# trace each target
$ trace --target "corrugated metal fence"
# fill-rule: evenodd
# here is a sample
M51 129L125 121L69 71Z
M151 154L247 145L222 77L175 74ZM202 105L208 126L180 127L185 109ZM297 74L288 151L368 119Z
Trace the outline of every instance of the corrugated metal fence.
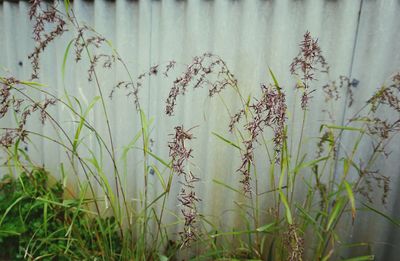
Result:
M364 101L394 72L400 69L400 0L210 0L178 1L174 0L152 1L129 1L125 0L109 1L92 1L74 0L73 6L78 19L91 26L110 40L124 59L132 75L138 75L154 64L163 64L172 59L178 61L178 68L191 61L191 57L207 52L212 52L222 57L237 77L245 93L256 93L261 82L269 81L268 67L272 68L282 86L286 86L290 110L294 101L293 78L289 74L289 64L298 51L298 44L307 29L319 40L322 50L331 68L330 77L335 80L340 74L361 80L354 94L358 101L351 109L346 109L344 102L335 108L336 116L340 120L346 118L363 105ZM217 216L230 216L220 211L233 205L233 195L215 185L211 180L218 179L236 187L238 178L235 174L237 154L212 136L211 132L226 133L229 119L221 112L223 108L217 99L209 100L204 89L190 92L183 99L179 99L176 115L172 118L163 115L165 102L172 80L159 77L147 81L141 93L142 104L147 115L154 118L151 135L154 142L152 151L164 158L168 157L166 142L175 125L183 123L186 128L199 125L193 132L197 138L193 143L196 171L200 177L201 212ZM27 14L30 5L24 1L0 1L0 66L22 79L30 78L31 67L27 57L33 48L32 29ZM61 75L64 51L72 35L67 34L50 46L42 60L40 80L62 96L64 86L72 94L88 105L96 91L87 79L88 62L75 64L71 55L67 63L64 84ZM377 260L396 260L400 243L399 232L377 216L360 214L360 218L351 229L352 241L383 242L372 246L377 252ZM122 147L130 142L139 129L138 119L133 104L122 91L108 101L118 156L122 155ZM392 189L388 205L381 208L395 217L400 217L399 185L400 152L398 139L393 143L391 156L382 168L392 179ZM49 142L42 142L35 148L29 148L35 160L55 169L65 156L59 147ZM140 157L134 157L139 152L130 152L128 177L125 183L130 194L134 197L143 184L142 178L129 173L140 173ZM126 74L118 67L101 76L101 85L107 92ZM321 94L314 95L310 119L323 120L325 104ZM100 131L105 129L100 106L89 117ZM32 124L32 128L49 135L54 134L51 127ZM72 128L65 111L58 109L59 119ZM307 132L311 135L319 130L317 125L307 126ZM228 95L223 98L231 105L238 101ZM155 196L161 187L155 184L152 192ZM88 138L88 146L95 146L94 138ZM169 208L177 210L177 202L171 202ZM239 217L231 218L225 222L234 224ZM266 169L260 164L259 172ZM7 124L2 119L1 126ZM295 122L294 129L300 126Z

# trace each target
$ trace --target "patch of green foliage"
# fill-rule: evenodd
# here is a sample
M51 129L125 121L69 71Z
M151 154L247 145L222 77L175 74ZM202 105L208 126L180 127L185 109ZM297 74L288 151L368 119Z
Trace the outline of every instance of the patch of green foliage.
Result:
M64 190L60 182L50 183L48 174L43 169L35 169L29 173L23 172L16 180L10 176L5 176L0 183L0 250L0 260L20 260L41 257L42 260L53 260L56 256L57 260L84 259L103 255L102 247L97 242L99 237L107 237L111 243L114 253L119 253L121 249L121 241L114 218L92 218L87 214L76 210L80 200L73 199L63 200ZM100 230L100 226L107 227L107 231Z

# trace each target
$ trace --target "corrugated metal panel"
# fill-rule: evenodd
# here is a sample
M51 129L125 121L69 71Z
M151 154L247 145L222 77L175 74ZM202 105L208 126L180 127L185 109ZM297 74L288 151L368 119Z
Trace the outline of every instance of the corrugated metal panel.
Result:
M312 0L296 1L292 0L264 1L259 0L181 1L168 0L158 1L92 1L74 0L73 5L77 17L111 40L125 60L132 75L138 75L154 64L162 64L174 59L178 61L178 71L195 56L209 51L223 57L238 79L245 94L256 93L259 89L259 83L269 81L268 67L272 68L282 85L287 88L289 109L294 105L293 78L289 76L289 64L297 52L297 44L306 30L318 37L323 51L331 67L330 76L334 79L341 75L358 78L361 82L355 96L364 100L394 71L400 67L400 2L395 0L372 1L360 0ZM200 211L212 217L222 217L224 224L240 224L240 216L232 217L230 212L223 211L234 206L233 201L237 196L213 184L212 180L217 179L237 187L239 177L235 173L238 155L211 135L211 131L226 133L228 120L218 99L208 100L206 90L194 90L178 100L178 107L175 117L171 118L164 115L164 103L173 79L166 80L159 77L147 81L141 92L142 104L147 114L154 119L151 137L154 141L153 151L164 159L168 157L166 142L174 126L183 123L187 128L198 125L193 131L197 139L193 142L195 171L201 179L199 186L202 200ZM4 1L0 6L0 64L21 78L30 78L30 66L27 57L33 46L30 23L27 17L28 3ZM352 229L352 240L389 242L389 245L375 245L379 260L389 260L394 258L400 239L391 227L375 216L364 216L360 213L360 220ZM130 141L139 129L139 118L134 109L134 104L121 92L107 102L118 155L122 153L121 148ZM41 80L62 96L64 86L60 74L64 51L72 36L67 33L48 49L42 59ZM75 64L71 56L67 65L65 85L68 91L88 104L97 91L87 80L88 61ZM393 191L387 211L399 216L396 200L399 169L400 152L398 139L394 144L389 164L384 165L385 172L391 174ZM129 175L125 183L130 196L138 198L143 182L143 177L133 173L141 173L139 151L129 153ZM34 159L56 169L60 161L65 158L61 149L49 142L43 142L33 155ZM101 85L107 93L115 83L126 76L121 67L102 73ZM321 111L326 107L321 93L315 93L309 119L324 120L325 115ZM90 117L102 134L106 134L101 108L99 106ZM344 112L345 105L335 107L335 114L339 119L348 117L352 110ZM155 177L151 176L152 189L151 193L154 197L161 189ZM230 92L223 96L227 103L233 106L239 101ZM305 133L316 136L319 127L315 125L308 125ZM32 124L34 128L53 135L51 127ZM62 109L57 109L60 121L70 121ZM294 122L293 133L298 138L300 122ZM168 208L178 211L177 201L170 200ZM96 148L95 138L88 139L88 146ZM260 161L259 172L266 172L267 168ZM265 185L269 181L261 179L260 184ZM177 194L179 185L175 184L173 188ZM356 103L354 110L363 104Z
M400 70L400 54L399 50L400 46L400 21L399 17L400 11L400 1L363 1L362 5L359 30L354 56L354 62L352 66L352 76L362 81L359 89L356 90L355 96L361 100L365 100L373 94L383 83L387 84L392 73ZM370 241L385 242L384 247L378 243L372 247L377 254L377 260L396 260L399 252L399 246L400 240L399 233L389 224L376 216L366 215L362 215L353 228L353 238L358 239L369 239ZM400 141L399 136L391 142L391 144L387 150L393 153L388 159L382 159L379 166L381 171L391 177L391 190L388 206L380 208L382 211L390 213L394 217L398 218L400 216L399 203L399 193L400 153L399 145ZM359 103L347 112L347 118L364 104ZM366 153L372 149L369 144L362 148Z

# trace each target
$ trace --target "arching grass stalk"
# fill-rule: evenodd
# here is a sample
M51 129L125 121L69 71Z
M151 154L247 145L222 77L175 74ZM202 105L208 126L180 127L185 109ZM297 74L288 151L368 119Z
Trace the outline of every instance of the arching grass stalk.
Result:
M43 110L43 111L51 121L51 122L55 124L57 128L58 129L62 132L67 139L70 145L72 146L73 142L72 141L64 129L57 120L56 120L45 110ZM37 104L36 103L31 97L27 95L23 92L17 88L14 88L14 89L33 104ZM97 212L100 213L100 210L98 205L97 203L95 204ZM91 191L95 196L94 191L94 189L91 185L90 187ZM88 180L89 182L89 176L85 176Z
M141 238L142 242L138 244L140 246L142 243L142 248L144 248L138 252L144 251L142 253L143 257L144 257L147 247L147 243L146 236L147 238L148 214L148 165L149 137L147 121L144 111L142 110L140 102L136 102L136 108L135 108L138 112L140 117L141 135L142 140L143 162L144 187L144 198L143 229L141 233L142 237ZM134 85L133 78L126 64L115 48L111 44L111 43L107 41L108 44L117 57L119 62L123 65L123 67L128 76L130 84ZM163 203L163 209L164 207L166 198L168 193L164 196ZM159 229L157 232L157 239L158 237Z
M94 189L87 174L86 169L88 168L91 175L97 182L101 186L106 186L104 190L107 202L116 202L113 198L113 193L108 185L106 178L102 175L100 175L100 180L95 173L88 165L79 155L76 144L78 140L78 136L76 134L72 145L72 140L68 136L65 130L62 129L62 133L66 136L71 146L71 148L67 151L71 152L72 158L69 158L69 154L67 153L69 159L72 163L74 157L78 157L78 159L81 165L83 164L86 166L82 166L86 176L86 180L88 181L91 193L91 195L95 195ZM99 142L99 144L103 143L107 151L110 152L107 146L104 141L95 128L91 127L90 123L86 120L85 116L86 115L82 116L77 112L71 106L67 104L59 98L55 98L58 102L68 107L72 113L80 118L79 126L78 130L83 123L90 131L95 133L96 137ZM54 98L54 95L31 84L29 84L29 88L30 87L36 90L44 93ZM62 128L60 124L49 114L46 112L54 125L55 122L57 128ZM94 202L99 216L102 216L101 212L98 205L97 198L92 202ZM122 223L118 222L119 227L120 231L123 231ZM115 210L116 211L114 203L112 203L111 208L115 214ZM58 142L58 145L65 145L62 143ZM101 229L103 226L103 224L99 223ZM73 171L77 174L74 166ZM105 242L109 241L105 237ZM70 147L63 146L65 149ZM80 185L80 180L78 177L78 181ZM23 95L28 98L24 93ZM100 241L100 246L102 245Z
M105 141L102 137L98 132L95 127L91 125L89 121L87 121L86 117L83 116L79 113L73 108L71 103L68 103L64 101L55 95L49 92L42 88L40 88L34 84L35 83L22 81L20 83L37 91L50 97L55 100L56 100L57 103L60 103L65 106L72 112L74 116L78 117L80 122L88 129L92 132L93 132L97 139L99 140L106 150L111 158L112 154L108 146ZM5 78L0 77L0 80L3 80ZM75 139L74 142L76 142Z
M118 202L117 207L120 202L120 192L122 195L124 204L126 209L128 209L126 201L126 197L122 185L118 169L116 162L115 151L111 128L108 113L105 102L103 93L100 84L95 68L93 68L93 74L98 92L100 97L103 111L105 118L111 149L112 156L111 158L114 170L114 175L116 186L116 191ZM84 47L88 58L90 63L93 64L94 62L93 58L90 53L89 49L82 34L80 34L81 40L85 43ZM72 24L76 25L76 28L78 31L82 29L79 25L79 21L76 18L73 9L71 9L72 16L75 20L74 22L71 20ZM121 216L121 209L118 207L119 215L117 216ZM121 231L122 240L123 238L123 231ZM68 14L68 18L72 18Z

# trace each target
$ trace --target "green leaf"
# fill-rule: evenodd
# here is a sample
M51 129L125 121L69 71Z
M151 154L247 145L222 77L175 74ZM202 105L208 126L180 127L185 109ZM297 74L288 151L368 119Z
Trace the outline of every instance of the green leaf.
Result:
M170 169L171 169L171 164L167 163L167 162L156 155L150 151L148 150L146 150L144 151L158 161L167 168Z
M0 230L0 236L5 234L6 236L10 235L17 236L21 235L21 233L14 231L9 230L5 231L6 230Z
M75 219L77 218L81 208L82 203L84 199L84 196L81 196L77 207L74 213L72 218L71 223L65 234L65 237L69 237L71 233L73 226L75 223ZM66 253L70 247L72 242L73 241L69 240L68 241L65 251L63 252ZM82 193L80 194L85 195L86 193L86 192L88 185L86 184L83 188Z
M298 204L296 203L295 205L296 207L301 213L304 217L304 219L313 224L315 228L313 230L316 234L320 240L323 240L323 238L321 234L322 229L323 230L317 221L303 208Z
M61 70L62 74L62 80L64 83L65 75L65 71L66 63L70 48L74 40L73 38L68 44L64 53L63 61ZM64 0L64 4L66 2L68 2L68 6L69 4L69 0ZM67 11L67 6L66 9Z
M148 209L160 199L169 192L165 191L162 193L147 205L147 209L146 207L143 211L144 212Z
M62 207L69 207L69 205L64 202L71 201L72 200L63 200L65 201L62 203L61 203L51 200L45 199L47 198L37 197L36 200L42 202L46 202L52 205L54 205ZM80 211L86 213L93 215L97 215L99 213L95 212L81 208Z
M15 205L19 203L21 200L25 199L25 196L20 196L22 197L17 198L6 210L0 221L0 228L4 220L7 215Z
M44 232L47 237L47 233L48 223L47 225L48 217L48 203L46 202L44 202L43 216L43 220Z
M346 158L344 159L343 170L345 175L348 173L349 167L350 166L349 163L350 160Z
M293 221L291 212L290 207L289 205L286 197L282 191L281 189L279 192L279 194L281 199L283 204L284 204L286 217L288 224L293 224Z
M357 131L362 133L366 131L365 130L360 128L351 127L335 125L330 125L322 124L320 128L320 131L325 127L329 129L337 129L342 130Z
M240 150L241 150L240 146L239 146L233 142L216 133L214 132L212 132L212 134L228 144Z
M317 221L304 209L298 204L296 203L295 205L298 210L304 215L305 219L312 223L312 224L317 225L318 225Z
M268 232L266 233L273 231L275 228L275 222L271 223L270 223L260 227L256 229L259 232Z
M328 160L331 157L327 156L326 157L322 157L308 162L303 163L297 166L294 170L295 173L300 172L298 171L304 168L311 167L322 161Z
M221 181L214 179L212 181L217 184L229 189L237 193L242 194L244 194L241 191L234 188Z
M153 169L157 176L165 192L167 189L167 187L165 182L160 172L156 166L154 165L152 165L151 168Z
M278 82L275 76L270 67L269 68L269 72L274 82L274 84L276 87L279 93L280 93L281 89L281 87L280 87Z
M225 232L211 235L210 237L213 238L220 237L218 236L233 235L241 235L246 234L244 235L256 233L259 231L255 230L245 230L243 231L239 231Z
M326 229L326 231L329 231L331 228L333 224L339 216L340 213L345 203L345 202L344 198L340 198L335 204L335 205L331 213L330 214L328 223Z
M133 148L134 148L134 146L138 140L141 136L141 130L137 132L137 133L129 144L123 148L123 152L121 158L125 161L127 157L127 155L130 149Z
M344 179L344 184L350 201L351 205L352 214L352 218L353 224L355 219L356 214L356 210L355 201L354 195L350 184L345 180Z
M78 106L79 108L79 113L82 114L83 112L82 106L80 101L79 100L79 99L74 96L72 96L72 97ZM71 106L72 108L72 105Z
M373 255L368 255L364 256L361 256L347 259L341 260L344 261L360 261L371 260L375 260L375 256Z
M370 210L378 214L386 219L393 224L398 227L400 227L400 221L396 220L384 213L364 203L361 203Z
M269 251L267 261L272 261L274 260L273 253L274 248L275 250L274 246L275 242L275 238L274 237L269 248Z
M37 87L46 87L46 85L40 83L29 81L20 81L20 83L25 85Z
M66 14L69 15L69 9L70 1L68 0L64 0L64 3Z
M77 129L75 133L75 135L72 148L75 153L77 149L79 144L79 140L80 134L84 125L87 116L92 109L96 103L96 102L100 100L100 96L95 96L91 102L88 106L81 118Z

